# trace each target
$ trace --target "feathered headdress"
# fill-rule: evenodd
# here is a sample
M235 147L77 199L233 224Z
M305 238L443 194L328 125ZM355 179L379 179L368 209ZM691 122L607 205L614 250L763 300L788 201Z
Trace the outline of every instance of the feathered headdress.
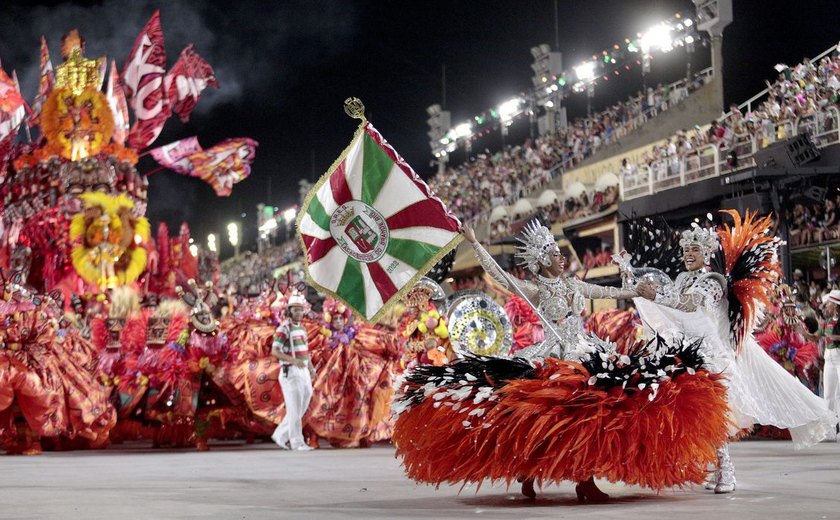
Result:
M518 251L515 253L515 257L520 260L520 265L524 265L534 274L538 273L541 265L548 267L551 265L551 259L549 253L555 245L555 240L553 235L549 229L541 224L536 220L532 220L524 226L521 237L516 237L520 244L516 246Z

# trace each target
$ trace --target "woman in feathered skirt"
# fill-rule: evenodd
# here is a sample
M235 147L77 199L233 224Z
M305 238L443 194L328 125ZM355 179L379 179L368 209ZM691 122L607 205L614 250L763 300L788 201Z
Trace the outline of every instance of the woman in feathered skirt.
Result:
M399 386L394 409L398 416L393 439L409 476L416 481L434 484L522 481L524 495L534 497L533 485L568 480L575 481L578 501L603 501L609 497L595 486L594 477L649 487L656 490L705 480L707 465L715 460L715 449L726 437L727 427L725 389L717 376L705 370L698 342L665 341L658 337L619 353L609 344L584 333L582 315L585 298L633 298L637 291L597 286L564 276L565 260L549 229L533 223L526 227L517 255L535 276L534 281L515 281L508 277L476 240L471 228L463 230L485 270L505 287L516 292L535 305L546 326L546 341L517 351L515 359L469 356L442 367L421 366L407 374Z

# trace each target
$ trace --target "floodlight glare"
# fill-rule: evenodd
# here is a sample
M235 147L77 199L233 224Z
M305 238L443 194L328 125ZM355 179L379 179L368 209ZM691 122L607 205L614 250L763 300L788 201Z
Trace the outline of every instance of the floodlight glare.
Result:
M504 122L511 120L518 110L521 102L521 99L517 97L504 102L499 106L498 111L500 119Z
M649 54L652 49L660 50L666 52L672 49L671 28L662 22L649 29L641 38L640 42L643 53Z
M454 128L454 133L457 138L467 138L471 136L472 132L472 125L467 122L460 124Z
M586 81L591 80L595 75L594 68L595 62L586 62L574 68L576 75L579 81Z

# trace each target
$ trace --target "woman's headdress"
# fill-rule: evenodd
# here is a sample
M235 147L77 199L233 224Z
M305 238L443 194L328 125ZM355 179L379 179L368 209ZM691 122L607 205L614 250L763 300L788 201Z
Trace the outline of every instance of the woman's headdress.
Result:
M518 251L514 254L520 261L520 265L524 265L534 274L538 273L541 265L547 267L551 265L550 251L555 247L555 240L553 235L549 229L541 224L536 220L532 220L523 228L521 237L516 237L520 244L516 246Z

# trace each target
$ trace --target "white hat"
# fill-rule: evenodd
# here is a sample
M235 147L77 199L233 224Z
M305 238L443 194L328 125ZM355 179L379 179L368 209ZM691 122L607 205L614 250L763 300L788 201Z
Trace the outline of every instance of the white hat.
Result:
M303 294L296 291L294 291L289 297L287 301L287 306L289 307L294 306L298 306L306 308L309 305Z
M830 291L828 295L827 301L836 305L840 305L840 290L834 290Z

